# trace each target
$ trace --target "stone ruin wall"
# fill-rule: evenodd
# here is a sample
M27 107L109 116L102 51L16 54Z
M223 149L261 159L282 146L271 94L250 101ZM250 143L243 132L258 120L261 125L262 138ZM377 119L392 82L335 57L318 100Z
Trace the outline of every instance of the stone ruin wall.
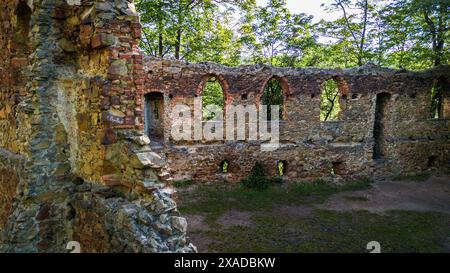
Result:
M141 29L138 17L130 0L1 0L0 5L0 53L0 201L0 250L6 252L65 252L66 243L73 240L81 242L83 252L195 252L186 235L186 221L177 212L170 185L172 179L218 180L237 181L248 175L255 162L262 161L270 173L275 174L277 160L284 160L288 163L287 180L297 180L323 178L344 180L381 174L390 175L416 173L427 169L429 159L433 158L433 169L449 168L449 119L429 120L430 91L433 80L442 76L449 80L450 67L415 73L369 67L347 70L321 69L287 69L258 66L230 68L212 64L186 64L178 61L160 60L145 57L138 47ZM180 101L191 105L195 95L201 95L202 86L209 75L216 75L221 81L228 103L259 103L266 82L273 76L280 77L285 91L286 117L281 126L281 148L273 152L260 152L260 143L244 141L237 143L178 142L170 138L170 108ZM320 91L322 83L329 78L336 78L347 98L340 101L344 106L341 122L319 122ZM164 105L163 146L155 146L145 134L145 95L152 92L161 92ZM392 95L385 112L385 160L372 160L374 142L373 131L376 108L376 95L385 91ZM223 159L230 160L230 172L225 175L220 173L218 166ZM330 169L335 162L341 163L339 175L331 176ZM447 119L450 111L447 88L444 110Z
M225 105L259 105L267 82L273 77L279 78L284 94L284 117L280 124L280 138L281 148L272 152L260 152L261 141L222 142L190 141L173 141L170 136L170 113L166 114L165 149L174 179L191 179L204 181L219 180L238 181L249 174L256 161L262 162L268 172L277 176L277 162L284 160L287 164L286 179L292 181L323 179L330 181L341 182L377 176L391 176L416 174L432 169L448 169L450 161L450 130L449 84L450 68L444 67L422 72L411 72L386 69L371 65L353 69L275 68L261 65L230 68L210 63L188 64L178 61L158 60L146 58L147 77L146 92L162 92L170 110L177 102L192 106L194 96L200 95L206 80L212 75L218 78L224 92ZM333 78L339 85L341 112L339 121L320 122L320 99L323 82ZM431 91L433 82L442 77L446 84L442 119L430 119ZM384 130L380 140L385 155L379 160L374 160L374 149L375 141L374 130L377 105L382 108ZM228 174L222 174L219 165L225 158L230 164ZM377 95L387 93L390 98L382 105L377 100ZM330 172L334 165L337 169L335 173Z
M0 252L67 252L66 246L69 241L81 242L81 252L194 252L195 248L186 237L186 220L180 216L172 197L173 192L167 183L166 161L148 147L148 138L140 132L143 127L139 105L144 83L141 54L138 48L141 26L131 0L1 0L0 5L1 80L0 85L0 201Z

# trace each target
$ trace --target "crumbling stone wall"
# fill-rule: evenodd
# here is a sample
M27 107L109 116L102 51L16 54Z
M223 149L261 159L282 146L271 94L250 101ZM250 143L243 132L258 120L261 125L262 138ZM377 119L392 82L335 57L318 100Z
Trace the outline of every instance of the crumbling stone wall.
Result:
M1 231L0 250L6 252L66 252L67 242L80 240L82 252L193 252L196 248L186 239L186 222L179 214L171 198L172 190L165 183L165 160L150 149L148 138L140 131L144 128L138 106L140 101L139 91L143 83L142 57L137 45L140 34L139 18L131 1L101 0L33 0L4 0L0 2L1 11L0 42L2 46L0 104L0 143L2 160L0 180L1 199L7 201L0 207ZM21 158L20 169L11 164Z
M227 105L237 105L260 104L266 83L273 77L281 79L284 95L285 118L280 123L280 148L272 152L262 152L258 141L221 142L193 141L174 141L170 136L171 122L167 123L164 152L168 155L169 166L175 179L214 180L226 180L237 181L248 175L256 161L262 162L269 173L276 175L278 161L287 162L287 180L313 180L318 178L341 181L381 175L390 176L419 173L431 168L449 168L449 116L436 120L430 118L431 92L433 82L440 77L449 78L450 70L448 66L422 72L411 72L386 69L371 65L353 69L307 69L277 68L261 65L230 68L210 63L188 64L182 62L147 58L145 63L147 75L146 92L160 92L165 94L167 107L166 119L170 120L170 111L175 104L182 103L192 106L194 97L201 94L204 81L210 76L219 77ZM341 112L339 121L320 122L320 99L323 83L329 79L335 79L339 84ZM383 107L380 123L383 129L380 135L374 134L377 107ZM220 163L226 159L230 164L228 174L221 174ZM383 156L378 158L374 154L377 137L383 151ZM377 97L381 92L390 95L384 105L380 106ZM445 91L444 104L448 102L448 87Z
M4 149L0 149L0 234L4 227L12 210L14 198L16 197L18 183L21 176L23 175L24 165L25 162L23 157L13 154Z
M99 252L110 253L123 252L132 253L177 252L192 252L195 248L186 241L185 235L187 227L186 220L176 212L176 204L166 192L154 191L151 197L145 200L141 199L138 203L129 203L126 199L115 196L111 190L99 188L94 190L78 193L77 200L72 203L76 212L74 222L73 239L80 242L85 252Z
M28 72L25 68L29 62L30 48L28 37L26 33L30 30L29 24L31 11L27 5L22 2L14 1L2 1L0 4L1 11L0 16L0 21L2 25L2 31L0 35L0 54L2 57L0 63L0 147L4 147L11 151L18 153L27 153L26 143L28 142L30 122L27 120L23 120L23 116L17 111L18 105L26 94L26 85L29 81L29 76Z
M434 120L429 119L430 92L433 81L440 77L449 80L450 67L442 67L418 73L398 71L369 66L347 70L275 68L261 65L230 68L210 63L188 64L182 62L147 58L138 48L141 26L131 0L1 0L0 5L0 53L0 198L2 202L0 209L0 250L7 252L64 252L67 241L78 240L84 252L191 252L196 250L186 237L186 221L180 216L172 199L173 190L170 185L171 179L220 180L237 181L248 175L255 162L261 160L269 173L275 175L277 162L287 162L286 180L323 179L344 181L369 176L407 174L449 167L449 89L445 89L443 108L444 119ZM271 152L261 152L261 141L224 142L220 141L175 141L171 136L171 108L178 103L193 104L194 97L201 95L204 83L213 74L223 87L226 104L260 104L265 85L274 76L281 80L285 98L284 119L281 123L281 148ZM321 85L330 78L337 80L340 88L341 120L336 122L319 122ZM160 93L163 103L161 128L157 128L162 143L150 140L145 131L145 96L153 92ZM218 168L225 158L230 164L228 174L222 174ZM391 94L384 105L376 104L380 93ZM382 157L373 156L377 147L382 147ZM376 123L383 130L376 130Z

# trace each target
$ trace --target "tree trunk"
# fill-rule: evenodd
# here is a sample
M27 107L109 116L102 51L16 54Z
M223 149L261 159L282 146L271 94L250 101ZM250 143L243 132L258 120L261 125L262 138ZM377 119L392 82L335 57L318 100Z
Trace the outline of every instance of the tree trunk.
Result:
M177 35L175 45L175 59L179 60L180 58L181 39L182 32L181 29L178 29L177 31Z
M441 1L440 4L438 23L438 25L436 37L437 38L435 52L434 51L435 58L434 62L435 66L438 66L442 64L443 53L444 49L445 41L446 29L446 23L447 9L448 5L445 4L445 1Z
M159 40L158 47L159 53L158 51L159 57L163 57L163 35L160 31L159 36Z
M358 65L361 66L363 65L364 54L364 50L366 34L368 17L368 0L365 0L364 5L364 14L363 29L361 35L361 39L360 43L359 48Z

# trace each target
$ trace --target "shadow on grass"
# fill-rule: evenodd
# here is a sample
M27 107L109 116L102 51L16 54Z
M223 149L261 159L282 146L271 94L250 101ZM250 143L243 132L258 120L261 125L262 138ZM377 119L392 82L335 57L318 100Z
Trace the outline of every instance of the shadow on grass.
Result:
M392 179L394 181L410 181L419 182L423 182L427 180L431 177L431 174L429 173L419 173L421 174L411 175L403 175L397 176Z
M450 215L441 213L427 212L391 211L381 215L363 211L340 212L324 210L313 210L310 214L302 215L277 209L288 205L295 210L297 206L322 203L332 195L341 192L365 190L371 187L370 180L361 180L338 186L322 181L311 183L299 183L287 185L274 185L265 191L252 190L239 185L228 185L214 184L197 186L192 190L180 193L180 209L183 214L202 215L210 229L193 232L198 240L204 238L206 243L202 251L225 253L249 252L253 253L290 252L330 252L334 253L349 252L367 252L366 247L368 242L377 241L381 244L382 252L448 252L450 236ZM251 226L222 226L216 219L232 210L251 212ZM362 197L348 197L354 201L367 201Z
M235 226L225 229L218 229L202 232L203 236L210 238L213 243L208 246L208 250L214 252L252 252L270 253L275 252L325 252L329 253L366 252L367 243L371 241L377 241L381 244L382 252L446 252L444 244L445 240L450 237L450 215L438 213L428 213L397 211L391 211L383 215L373 214L366 211L341 212L318 210L308 218L294 218L272 213L262 216L253 216L255 227L245 227Z
M371 181L366 179L364 180L350 182L344 185L339 186L319 180L312 183L295 183L284 187L281 185L274 185L264 191L249 189L240 184L234 185L221 185L216 183L207 185L200 185L193 191L184 193L179 195L180 201L180 211L184 214L202 214L206 216L208 223L212 224L216 219L229 210L260 211L272 210L274 207L288 205L295 205L323 203L328 197L336 193L347 191L355 191L367 189L371 187Z

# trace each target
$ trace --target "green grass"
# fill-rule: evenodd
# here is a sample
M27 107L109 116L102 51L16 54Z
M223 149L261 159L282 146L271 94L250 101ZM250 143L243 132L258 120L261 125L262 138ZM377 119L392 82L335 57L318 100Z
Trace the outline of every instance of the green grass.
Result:
M279 252L367 252L366 247L369 241L379 241L383 252L449 252L449 246L444 243L450 239L450 214L426 212L390 211L381 215L363 211L340 212L323 210L314 210L311 214L299 215L283 212L280 207L322 203L332 195L340 192L364 190L371 187L371 182L367 180L357 181L338 186L318 180L312 183L298 183L287 185L273 185L265 191L253 190L240 185L227 185L219 184L199 185L191 191L180 191L180 211L184 214L192 214L203 215L210 230L194 231L198 238L205 238L208 243L208 252L258 252L262 253ZM218 218L231 210L246 211L251 214L252 226L223 226L217 222ZM364 202L368 198L357 196L345 196L346 200Z
M313 204L322 203L330 196L336 193L344 191L355 191L370 188L370 181L367 179L348 183L342 186L338 186L319 180L312 183L295 183L285 187L281 185L274 185L264 191L246 188L240 184L236 185L224 185L218 184L200 185L193 191L180 194L180 211L184 214L202 214L206 216L208 222L212 224L216 219L229 210L264 211L271 210L277 206L290 205Z
M190 180L180 180L172 182L172 185L177 188L182 188L190 186L196 183L194 182L196 181Z
M431 173L420 173L422 174L410 175L403 175L397 176L392 179L394 181L408 181L423 182L429 179L431 175L429 174Z
M201 233L213 241L209 246L209 251L218 252L334 252L366 252L366 244L371 241L377 241L381 244L382 252L443 252L445 239L450 237L450 215L437 213L427 213L396 211L391 211L384 215L373 214L366 211L358 211L341 213L330 211L317 210L313 215L307 218L294 218L272 213L262 216L253 216L255 227L243 227L235 226L225 229L216 229Z

